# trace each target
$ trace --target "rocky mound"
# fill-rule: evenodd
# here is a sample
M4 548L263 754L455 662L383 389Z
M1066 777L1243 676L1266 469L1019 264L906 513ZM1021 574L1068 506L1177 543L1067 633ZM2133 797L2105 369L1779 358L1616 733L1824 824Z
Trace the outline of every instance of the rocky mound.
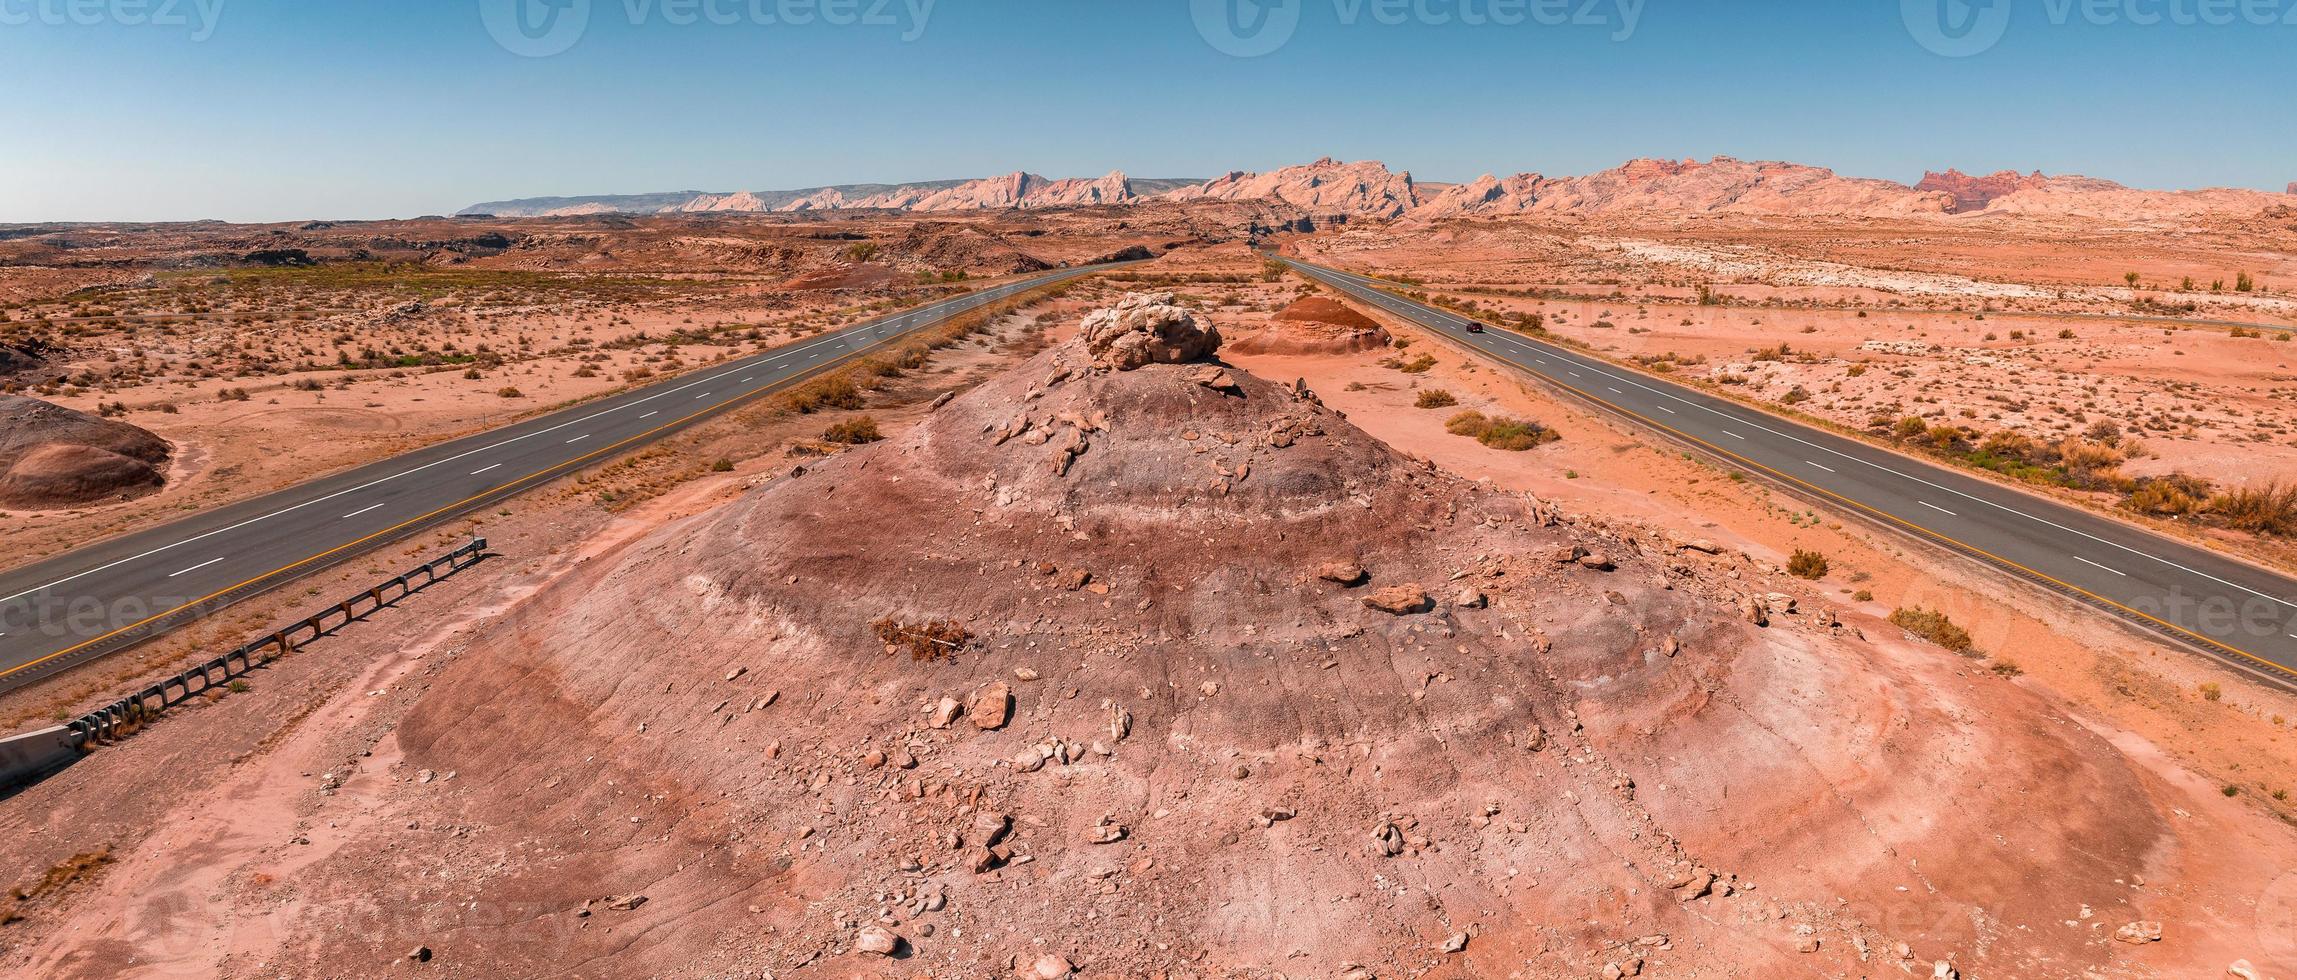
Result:
M1229 348L1240 353L1263 354L1344 354L1386 348L1392 339L1379 323L1344 303L1320 296L1303 296L1274 315L1266 328L1239 337Z
M2181 860L2241 862L2200 836L2181 838L2115 747L2036 697L1933 649L1868 642L1786 595L1756 566L1436 473L1367 436L1307 392L1212 363L1214 330L1158 296L1095 315L1091 330L945 406L900 437L827 460L596 561L475 637L396 732L395 790L361 800L351 839L295 872L296 903L274 907L280 973L384 972L412 946L455 974L521 973L546 960L589 974L1019 976L1626 976L1932 975L1932 959L1977 964L1990 976L2076 976L2123 955L2104 934L2177 902L2127 882L2167 880ZM2060 924L2094 909L2106 932Z
M164 469L173 450L168 442L139 427L93 416L35 399L17 396L0 396L0 506L12 509L62 508L136 496L154 491L164 483Z

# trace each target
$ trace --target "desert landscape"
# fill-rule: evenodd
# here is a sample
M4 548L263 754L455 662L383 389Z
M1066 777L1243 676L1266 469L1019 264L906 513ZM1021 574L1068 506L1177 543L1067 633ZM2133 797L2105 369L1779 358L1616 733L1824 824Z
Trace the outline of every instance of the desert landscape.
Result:
M2287 403L2297 302L2297 197L2248 191L2154 192L2083 178L1940 172L1912 185L1725 158L1431 185L1377 163L1329 161L1197 181L1039 178L486 202L454 217L369 222L29 225L0 228L0 532L25 562L467 434L631 391L1048 270L1107 264L255 598L193 628L0 696L16 731L58 722L478 533L495 558L162 717L1 801L0 961L18 975L1233 977L2297 977L2297 695L2013 575L1816 504L1301 275L1274 255L1380 276L1396 294L2282 571L2297 570L2297 428Z

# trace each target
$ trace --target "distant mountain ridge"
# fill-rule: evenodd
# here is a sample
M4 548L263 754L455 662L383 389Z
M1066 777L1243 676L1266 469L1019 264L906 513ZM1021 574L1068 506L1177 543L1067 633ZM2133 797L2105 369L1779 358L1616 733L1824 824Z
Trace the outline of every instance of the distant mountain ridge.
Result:
M1639 213L1838 216L1872 218L2007 214L2116 220L2188 218L2206 214L2248 213L2292 204L2290 193L2224 188L2183 191L2139 190L2099 178L2006 171L1976 177L1954 169L1929 173L1914 186L1884 179L1845 177L1825 168L1780 161L1746 161L1719 156L1707 161L1640 159L1586 176L1550 178L1536 173L1483 177L1463 184L1424 184L1377 161L1341 162L1330 158L1262 173L1235 171L1209 180L1132 178L1120 171L1097 178L1051 179L1023 171L990 178L897 184L853 184L780 191L698 192L524 199L476 204L460 213L520 217L596 214L739 213L874 210L953 212L1220 200L1280 202L1315 216L1421 221L1526 214L1594 215Z

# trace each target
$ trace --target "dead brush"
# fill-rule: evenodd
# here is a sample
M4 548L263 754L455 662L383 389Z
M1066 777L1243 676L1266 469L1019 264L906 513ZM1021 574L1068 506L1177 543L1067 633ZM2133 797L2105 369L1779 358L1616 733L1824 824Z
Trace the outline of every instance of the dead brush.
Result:
M2208 499L2207 510L2214 518L2235 529L2279 536L2297 535L2297 485L2270 482L2258 486L2233 488L2216 494Z
M953 620L939 620L910 624L889 616L871 623L872 632L886 645L888 653L907 652L914 662L928 663L955 658L972 640L974 636Z

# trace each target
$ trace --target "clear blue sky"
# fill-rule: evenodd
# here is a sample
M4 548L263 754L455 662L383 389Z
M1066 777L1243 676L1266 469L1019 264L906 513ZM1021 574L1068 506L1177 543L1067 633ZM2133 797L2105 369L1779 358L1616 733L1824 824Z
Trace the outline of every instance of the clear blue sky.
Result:
M1244 59L1214 49L1192 18L1191 0L938 0L913 41L915 0L559 0L588 6L587 28L563 54L521 58L494 41L480 8L544 0L0 0L0 62L11 85L0 105L0 221L355 218L444 213L489 198L624 192L747 189L979 176L1024 169L1049 175L1203 176L1333 157L1383 160L1427 180L1464 180L1485 172L1585 173L1638 156L1788 159L1909 182L1929 168L2077 171L2145 186L2282 186L2297 178L2297 111L2287 94L2297 26L2128 24L2127 16L2190 10L2209 0L2114 0L2121 23L2052 15L2070 0L2006 0L2010 25L1998 44L1976 57L1945 58L1917 44L1898 1L1591 0L1606 25L1461 24L1461 13L1503 14L1509 0L1408 0L1402 25L1382 23L1373 8L1397 0L1298 0L1298 31L1272 54ZM895 25L758 23L758 14L828 6L884 7ZM675 23L680 2L736 23ZM167 6L189 24L127 23ZM1631 37L1619 42L1624 2L1641 9ZM73 3L92 4L97 24L74 23ZM2250 0L2285 15L2297 0Z

